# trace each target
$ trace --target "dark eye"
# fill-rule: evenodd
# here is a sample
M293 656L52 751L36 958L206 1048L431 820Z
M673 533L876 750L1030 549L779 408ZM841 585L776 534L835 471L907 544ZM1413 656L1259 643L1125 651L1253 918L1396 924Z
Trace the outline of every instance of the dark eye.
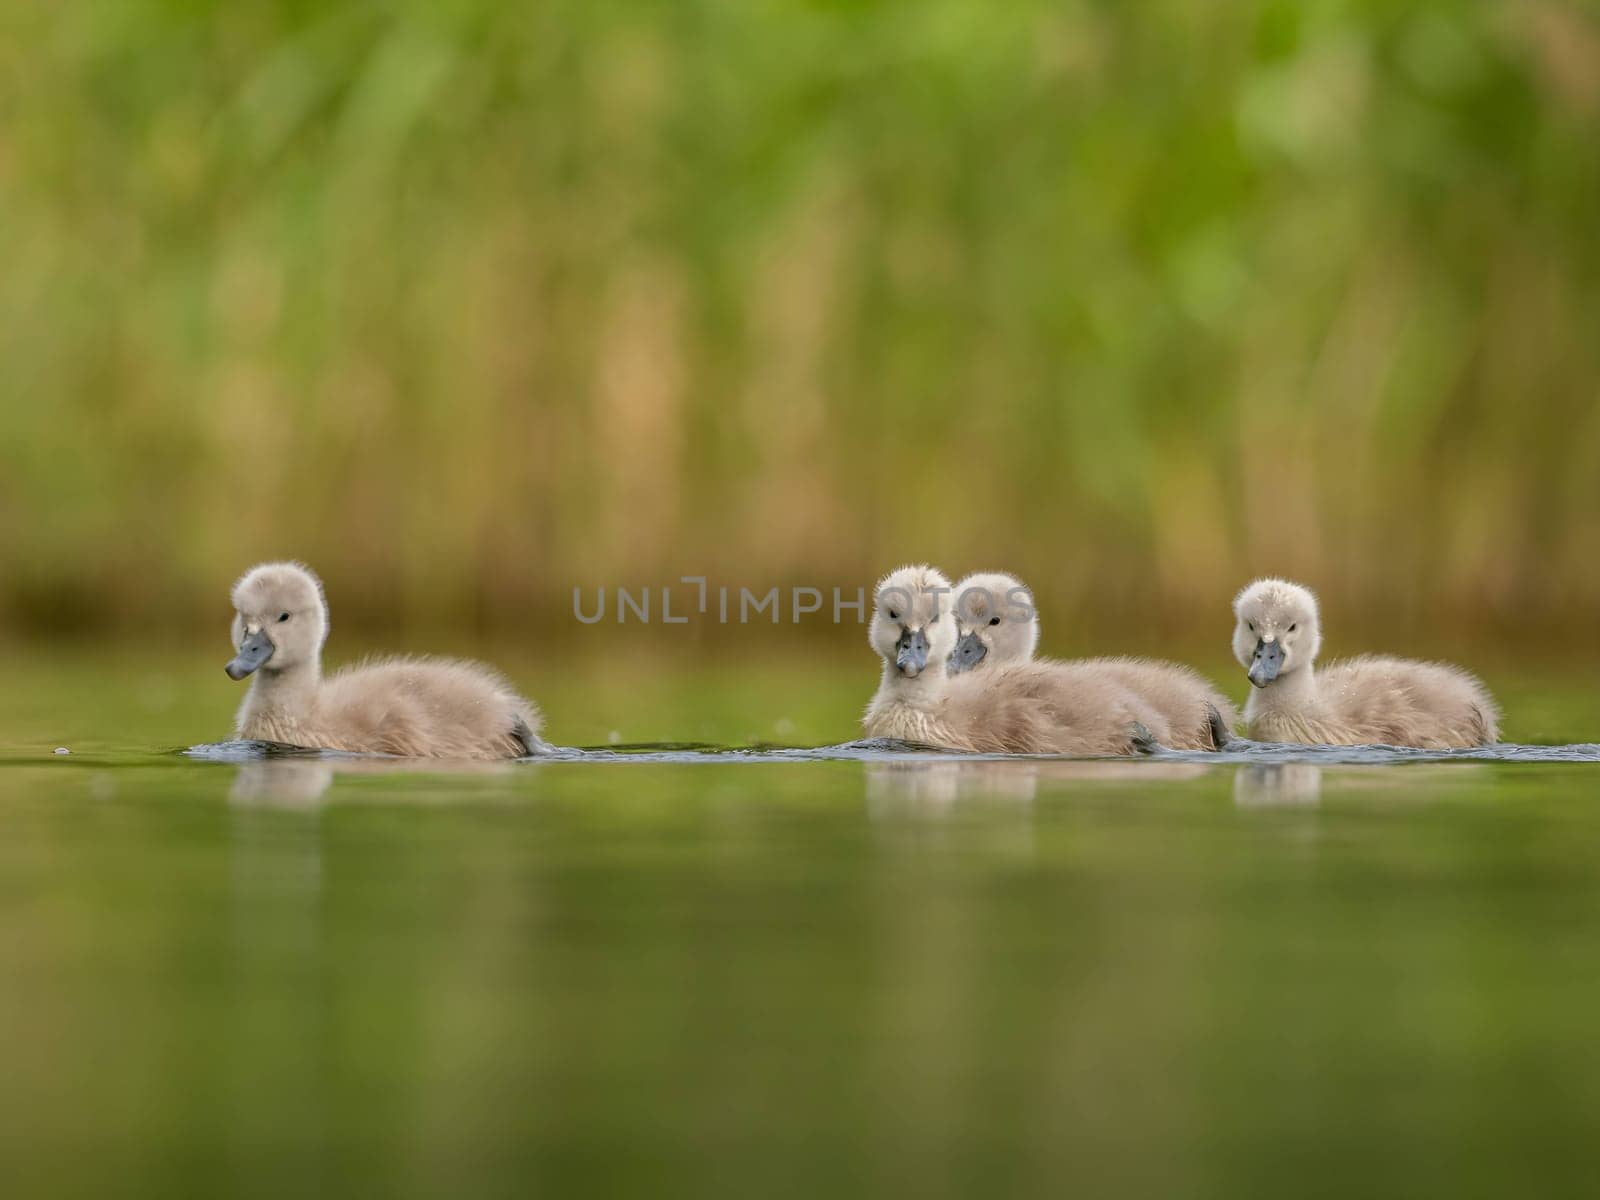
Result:
M287 612L281 613L277 619L280 624L289 620L291 614Z
M997 616L992 617L988 623L991 626L997 626L1000 622L1000 618Z
M1254 632L1255 628L1253 621L1247 622L1249 631Z
M899 620L899 614L891 609L888 613L889 618L892 620Z
M1297 628L1297 624L1290 624L1288 632L1294 632Z

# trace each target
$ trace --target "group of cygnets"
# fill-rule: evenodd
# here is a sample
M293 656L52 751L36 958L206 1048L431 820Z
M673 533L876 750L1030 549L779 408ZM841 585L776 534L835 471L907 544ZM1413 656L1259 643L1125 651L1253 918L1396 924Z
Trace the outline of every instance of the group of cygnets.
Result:
M883 660L882 682L863 719L868 735L975 753L1129 754L1157 745L1174 749L1219 750L1229 742L1237 720L1234 708L1215 686L1185 666L1143 658L1037 659L1038 622L1032 594L1021 581L1007 574L972 574L953 587L938 569L920 564L894 570L877 585L869 642ZM1276 578L1250 583L1234 600L1233 652L1254 688L1244 712L1244 729L1253 740L1334 745L1380 744L1441 749L1488 745L1498 739L1498 709L1480 681L1453 666L1387 657L1362 657L1315 670L1320 638L1317 602L1309 589Z
M1039 627L1031 592L1016 577L998 573L971 575L953 587L937 569L920 564L894 570L876 586L869 638L883 662L882 680L862 722L868 736L963 752L1124 755L1155 748L1217 750L1229 743L1238 720L1234 707L1212 684L1187 667L1138 657L1064 661L1035 658ZM319 578L299 563L277 562L254 566L233 587L231 679L254 678L236 719L236 737L301 747L436 758L517 758L546 751L539 710L490 667L460 660L407 657L365 663L322 677L321 654L330 624ZM1314 672L1320 641L1316 600L1309 589L1267 578L1248 585L1235 600L1234 653L1255 688L1244 711L1244 730L1255 740L1346 745L1374 743L1431 748L1455 748L1494 743L1498 736L1496 705L1478 679L1454 667L1394 658L1361 657Z

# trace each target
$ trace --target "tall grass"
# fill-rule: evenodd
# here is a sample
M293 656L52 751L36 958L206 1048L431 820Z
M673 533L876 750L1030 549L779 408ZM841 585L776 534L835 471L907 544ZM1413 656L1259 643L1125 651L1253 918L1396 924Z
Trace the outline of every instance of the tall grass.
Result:
M336 588L343 618L511 629L567 613L571 587L707 573L734 583L855 583L906 557L1021 570L1061 616L1093 629L1138 619L1205 633L1241 581L1267 570L1306 578L1360 620L1591 635L1600 596L1600 24L1591 8L1548 0L1505 2L914 0L745 0L214 4L168 0L0 8L0 628L188 626L212 618L234 572L266 554L310 559Z

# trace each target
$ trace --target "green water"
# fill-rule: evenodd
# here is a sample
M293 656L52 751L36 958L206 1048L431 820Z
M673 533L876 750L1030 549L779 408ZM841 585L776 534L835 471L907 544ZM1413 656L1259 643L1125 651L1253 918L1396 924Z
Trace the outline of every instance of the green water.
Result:
M88 687L78 667L19 671L1 704L0 851L0 1180L6 1195L849 1194L1367 1195L1588 1193L1600 1164L1600 806L1600 765L1209 766L1180 763L544 763L464 771L288 760L229 766L153 751L225 733L232 692L208 679L195 690L125 671ZM783 718L719 675L687 688L678 717L695 732L787 720L805 736L835 690L858 703L859 679L816 682ZM1539 719L1580 741L1594 703L1575 685ZM545 699L562 740L604 741L598 728L562 726ZM593 681L578 713L604 709ZM642 699L640 729L663 719Z

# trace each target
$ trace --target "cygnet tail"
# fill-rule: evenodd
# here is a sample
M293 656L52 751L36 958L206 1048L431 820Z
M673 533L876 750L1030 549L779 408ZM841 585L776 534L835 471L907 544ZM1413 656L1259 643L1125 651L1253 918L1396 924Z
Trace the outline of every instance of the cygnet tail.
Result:
M1207 703L1207 724L1213 750L1219 751L1224 749L1232 740L1232 736L1221 714L1215 705Z
M1134 721L1130 729L1130 743L1132 754L1153 754L1162 748L1154 735L1142 722Z
M1475 703L1472 707L1472 730L1476 743L1482 745L1493 745L1499 740L1498 724L1493 709Z
M547 748L521 714L514 717L514 721L510 734L510 738L520 750L520 758L541 753Z

